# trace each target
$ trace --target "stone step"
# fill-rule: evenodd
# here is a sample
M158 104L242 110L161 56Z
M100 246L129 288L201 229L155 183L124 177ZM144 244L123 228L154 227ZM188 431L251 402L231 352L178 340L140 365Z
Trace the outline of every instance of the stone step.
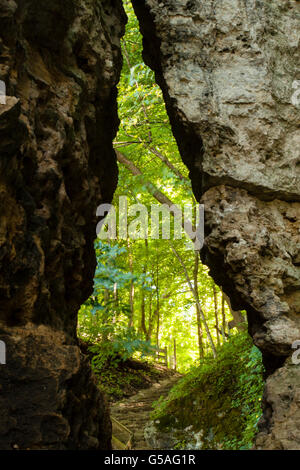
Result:
M153 403L158 400L162 396L166 396L174 385L178 380L181 377L178 375L164 381L159 384L155 384L149 389L140 391L135 395L127 400L124 400L116 404L111 407L111 415L130 430L134 433L133 446L133 450L139 450L148 449L147 444L144 438L144 430L145 426L150 419L150 414L153 410Z

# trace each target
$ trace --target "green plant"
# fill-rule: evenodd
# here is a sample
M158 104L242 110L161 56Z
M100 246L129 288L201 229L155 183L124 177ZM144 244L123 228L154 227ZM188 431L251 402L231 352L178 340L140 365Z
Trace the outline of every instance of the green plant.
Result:
M240 333L233 336L222 347L218 348L218 355L216 360L211 356L205 358L200 366L192 368L171 390L167 398L158 400L155 404L151 417L157 424L159 431L165 431L177 429L180 442L187 438L184 429L188 426L192 426L192 434L196 435L199 431L203 431L203 448L242 449L247 449L251 448L258 421L261 415L261 400L263 389L263 367L260 351L254 346L250 337L245 333Z
M147 287L148 278L144 275L138 275L127 271L120 262L120 255L127 250L117 244L113 245L97 240L95 244L97 259L97 266L94 279L94 290L93 294L80 309L78 333L80 337L93 343L90 349L93 354L93 368L101 368L106 361L125 361L136 352L140 352L142 356L149 354L153 349L149 341L145 341L128 322L130 314L130 307L128 302L122 300L120 293L128 288L131 282ZM119 296L115 294L117 286Z

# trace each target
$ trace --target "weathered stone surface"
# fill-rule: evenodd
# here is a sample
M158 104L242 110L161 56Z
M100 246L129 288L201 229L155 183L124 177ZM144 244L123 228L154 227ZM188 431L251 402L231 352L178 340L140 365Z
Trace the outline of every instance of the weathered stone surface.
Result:
M267 379L265 391L265 410L264 417L260 423L260 432L257 437L256 444L256 449L282 450L286 449L293 450L300 450L300 438L299 434L300 424L300 395L299 382L300 366L290 363L288 360L284 367L279 369Z
M300 200L299 151L299 134L298 130L299 110L290 104L294 90L292 84L299 76L299 18L300 14L298 2L288 0L254 1L243 2L239 0L172 0L165 2L150 0L143 2L135 0L134 4L145 36L145 57L150 66L156 70L158 79L164 90L172 122L176 133L186 137L177 140L184 158L197 175L195 189L198 194L219 183L226 183L258 193L262 197L270 199L283 195L284 199ZM151 32L157 36L150 39ZM153 47L154 40L157 47Z
M0 338L7 340L7 366L0 366L0 448L110 448L110 427L106 408L93 380L84 356L80 354L76 338L77 309L92 291L95 256L93 246L96 223L96 207L103 202L110 202L117 182L117 167L112 145L118 124L116 98L116 89L121 67L120 38L124 31L125 17L120 0L19 1L0 0L0 79L6 83L8 97L5 105L0 106Z
M300 254L300 235L298 223L300 219L300 204L276 200L268 202L262 201L243 190L226 186L219 186L204 193L203 199L206 209L206 224L211 229L206 238L204 260L211 268L212 275L228 291L232 293L231 297L238 306L247 310L248 315L249 329L256 345L268 356L286 357L292 353L291 344L300 337L300 272L298 261Z
M283 365L275 378L269 377L265 395L265 418L269 426L264 426L257 440L259 448L298 448L299 441L288 437L286 429L298 429L295 409L300 406L293 383L300 383L299 366L283 364L292 353L291 344L296 339L300 339L300 240L299 236L300 216L300 138L299 127L300 107L296 88L299 78L299 51L300 5L296 0L252 0L245 2L238 0L170 0L162 2L158 0L133 1L144 38L144 56L147 63L155 70L157 79L162 88L174 133L183 159L189 168L195 195L204 202L206 209L205 229L206 235L202 256L216 281L230 297L234 308L247 310L251 335L262 351L268 375ZM280 419L282 409L289 409L281 389L291 389L293 410L289 415L287 428Z
M1 419L0 424L1 450L20 449L30 450L39 449L89 449L110 448L110 439L111 425L108 413L102 397L98 390L87 359L76 345L71 345L66 336L62 333L42 325L28 324L24 327L16 327L6 330L0 329L1 337L6 342L8 362L6 366L2 366L1 375L0 401Z

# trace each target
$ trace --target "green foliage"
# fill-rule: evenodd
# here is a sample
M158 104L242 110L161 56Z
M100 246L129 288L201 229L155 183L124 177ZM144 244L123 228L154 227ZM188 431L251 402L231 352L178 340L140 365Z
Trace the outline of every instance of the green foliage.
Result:
M247 449L251 448L253 439L257 429L257 425L261 415L261 401L264 383L262 378L263 372L262 358L261 353L256 346L253 345L248 356L247 349L241 357L245 369L240 373L236 390L232 400L232 407L241 410L241 414L244 419L245 423L241 442L233 440L227 442L227 446L230 448L234 448L238 445L241 450Z
M149 355L153 351L153 347L149 342L145 341L138 336L133 328L128 328L120 334L114 336L112 341L102 341L97 344L93 344L89 349L93 356L92 365L95 371L98 371L104 367L108 360L115 363L124 362L133 356L135 352L140 352L142 357Z
M107 342L102 342L97 344L88 344L89 357L90 355L93 370L97 379L99 388L103 391L110 401L116 401L134 394L141 389L148 387L165 377L164 372L148 361L144 360L125 359L125 355L120 356L115 349L113 357L112 352L108 346Z
M125 36L122 43L124 62L119 88L118 104L121 121L117 142L122 144L116 146L131 160L142 169L146 179L159 187L163 187L164 191L175 200L191 202L193 197L190 183L188 179L188 172L180 157L176 142L174 138L166 111L162 93L155 81L154 73L144 64L142 56L142 39L139 29L139 25L130 2L125 2L125 7L128 17L128 22ZM132 194L133 198L138 197L142 191L143 203L152 199L150 195L144 194L148 191L142 187L140 176L132 176L120 165L120 186L127 195ZM154 148L170 160L179 171L187 178L183 180L176 177L173 172L155 157Z
M153 349L148 341L143 340L133 327L128 325L128 320L130 313L129 303L120 299L123 290L126 290L131 282L141 286L146 286L149 279L142 275L136 275L131 272L127 272L119 261L120 255L126 253L126 249L117 244L111 245L98 240L95 243L97 259L97 266L94 279L94 293L81 308L79 312L79 325L78 332L80 337L84 340L90 341L94 343L90 349L94 356L92 365L95 369L100 368L106 363L108 359L116 362L121 360L125 361L137 351L144 355L149 354ZM118 296L115 295L115 286L118 285Z
M260 353L246 333L239 333L233 337L218 350L218 356L215 361L211 356L206 357L201 366L194 368L172 388L168 397L155 403L152 418L157 424L159 430L164 431L177 428L182 432L178 434L178 445L188 438L183 430L191 424L193 429L190 433L196 434L203 431L201 447L209 449L213 448L232 449L250 449L257 427L257 423L261 415L261 401L263 389L263 367Z
M106 342L104 349L114 357L118 347L121 357L127 357L135 351L146 352L149 342L168 348L170 360L174 352L174 338L176 342L177 367L180 372L186 372L199 356L197 323L195 303L181 268L170 247L168 240L118 240L105 241L97 240L95 244L97 260L93 294L81 308L79 314L79 336L94 342ZM151 203L158 203L149 192L145 181L151 182L176 204L181 205L186 204L195 205L187 168L182 161L172 132L161 91L155 81L153 72L142 62L142 40L137 19L133 12L131 2L125 1L128 23L123 43L124 64L120 83L118 100L121 123L115 146L142 171L143 176L134 176L123 166L119 164L119 185L113 202L119 218L118 197L126 194L129 205L141 202L150 209ZM200 265L198 280L199 284L199 294L208 325L215 343L217 339L216 321L214 313L213 284L206 267ZM193 277L194 255L190 240L183 233L183 239L171 241L185 263L187 270ZM202 324L204 353L208 354L210 347L206 332ZM157 157L157 152L169 161L175 170L171 169ZM215 286L218 294L218 313L221 318L221 291ZM227 321L231 319L229 308L225 306L225 316ZM143 308L145 315L144 325L141 318ZM131 293L133 298L131 306Z
M134 176L123 165L119 165L119 186L115 195L114 202L117 207L119 196L126 194L129 200L129 204L142 203L150 210L150 205L158 203L149 192L145 184L145 180L154 185L176 204L181 207L185 204L196 206L187 169L181 159L172 131L161 91L155 81L154 73L143 63L142 52L142 40L137 19L134 14L131 2L125 0L124 4L128 18L128 22L122 46L123 50L124 62L120 84L118 102L121 121L119 132L114 146L140 169L144 175ZM136 285L134 298L135 310L134 327L146 336L141 327L141 309L145 308L146 328L151 330L151 343L159 343L160 347L167 347L172 357L174 340L176 340L177 366L181 372L186 372L199 356L197 324L195 302L187 284L184 274L170 247L168 240L149 240L147 246L143 240L130 240L131 252L135 272L141 276L143 271L149 280L148 287ZM213 293L213 283L206 267L200 265L199 276L199 295L213 339L217 339L215 324ZM174 246L186 264L187 271L193 276L194 254L190 241L184 233L182 240L171 240ZM206 332L202 324L204 353L208 352L210 347ZM129 253L119 255L129 272ZM169 161L175 170L171 170L157 155L158 154ZM221 300L220 290L216 287L219 297L219 315L221 318ZM226 305L225 310L226 321L232 318ZM159 318L155 313L159 307Z

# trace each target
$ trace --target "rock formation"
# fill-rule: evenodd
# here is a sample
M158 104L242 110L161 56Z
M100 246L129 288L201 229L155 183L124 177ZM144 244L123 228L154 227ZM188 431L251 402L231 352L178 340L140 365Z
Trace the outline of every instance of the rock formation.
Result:
M6 104L0 105L0 338L7 345L7 365L0 365L0 449L110 449L110 422L103 398L97 389L85 358L81 353L76 341L76 319L79 306L91 293L95 259L93 245L96 223L96 207L102 202L110 202L117 180L117 169L112 144L117 128L116 90L121 64L119 39L123 33L125 19L120 0L51 0L0 0L0 80L5 82L7 90ZM189 168L196 197L204 203L206 236L202 256L216 281L230 297L234 309L247 309L250 332L256 345L262 350L268 375L264 399L264 415L255 447L267 449L299 449L300 407L300 366L291 363L292 342L300 338L300 219L299 92L299 46L300 8L297 0L133 0L144 37L145 60L153 68L164 95L173 130L183 159Z
M268 378L264 398L264 413L256 443L258 449L300 449L300 366L291 363L292 343L300 337L300 180L299 87L299 51L300 5L296 0L150 0L133 0L144 38L144 57L147 64L155 71L157 80L163 91L172 127L183 159L189 168L195 196L205 204L205 244L202 251L202 260L210 267L212 276L229 296L235 309L246 309L248 316L250 333L255 344L262 350Z
M112 146L118 124L116 98L116 89L121 67L120 38L124 31L125 17L120 0L68 0L64 2L57 0L0 0L0 80L6 84L7 93L6 104L0 104L0 337L7 345L7 365L0 365L0 449L110 449L111 426L105 403L95 384L85 356L81 354L76 338L76 321L79 307L92 292L95 257L93 246L96 223L96 207L103 202L110 202L117 182L117 167Z

